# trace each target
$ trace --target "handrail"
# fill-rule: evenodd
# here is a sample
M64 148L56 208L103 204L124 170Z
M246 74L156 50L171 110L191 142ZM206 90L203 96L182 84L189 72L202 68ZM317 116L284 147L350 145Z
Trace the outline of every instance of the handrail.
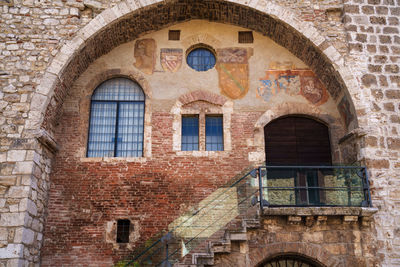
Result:
M238 185L251 175L251 170L244 175L240 178L233 182L231 185L222 187L224 190L215 196L210 199L207 204L199 208L192 212L192 216L190 216L180 223L168 231L164 236L173 234L177 229L189 226L183 226L188 222L195 216L211 206L215 204L213 207L219 203L214 203L218 200L223 200L228 199L229 195L222 199L219 198L229 192L230 189ZM161 238L154 242L131 260L127 262L124 266L129 266L137 260L143 256L159 244L161 243ZM200 219L207 214L203 214L195 219ZM208 228L212 226L212 225L207 226ZM219 219L223 218L221 216ZM215 223L216 221L212 222ZM204 232L205 230L201 231Z
M262 211L264 206L357 206L372 207L367 170L365 166L260 166L258 172L262 175L259 175L260 187L260 207ZM340 193L340 192L348 191L346 201ZM308 175L311 174L312 178L311 185L308 185ZM275 172L272 178L268 175L268 171ZM290 195L282 193L282 191L293 191ZM272 197L265 197L266 193L273 193ZM289 178L287 171L295 172ZM326 170L331 170L334 172L326 174ZM283 181L290 184L282 185ZM332 183L326 187L325 183ZM282 171L281 176L278 171ZM322 181L323 185L318 184Z
M138 266L142 263L147 266L145 262L151 261L152 266L157 266L163 263L168 263L172 261L179 262L179 250L183 250L190 246L194 248L203 242L216 232L224 228L224 225L238 215L244 214L250 207L258 202L261 214L264 207L283 206L367 206L372 207L367 171L364 166L260 166L249 171L229 185L224 186L218 189L202 202L199 207L177 219L170 227L169 231L128 261L124 266ZM166 248L165 256L161 256ZM187 253L182 252L182 257L187 254ZM256 185L256 178L258 178L258 185ZM279 171L284 171L281 176ZM287 170L291 174L289 178Z
M316 165L305 166L287 165L267 165L263 166L258 167L260 168L277 169L283 169L281 168L290 169L290 168L297 169L366 169L366 167L364 166L344 166L340 165L328 166L320 165L322 166Z

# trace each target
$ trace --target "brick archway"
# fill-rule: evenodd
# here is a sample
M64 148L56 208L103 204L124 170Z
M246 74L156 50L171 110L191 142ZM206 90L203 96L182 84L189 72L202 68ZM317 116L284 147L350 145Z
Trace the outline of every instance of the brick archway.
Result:
M224 134L224 150L229 152L232 148L230 127L231 123L231 118L233 111L233 102L227 99L223 96L215 94L211 92L202 90L197 90L185 94L179 97L178 99L171 109L171 113L174 117L173 124L173 150L177 152L181 150L181 144L180 140L181 136L181 117L184 106L194 102L200 101L205 102L211 104L210 108L216 113L223 114ZM214 152L203 151L197 154L211 156ZM193 112L198 113L199 109Z
M338 158L340 147L338 146L339 140L345 133L345 127L341 121L328 114L323 114L315 107L305 104L295 103L297 104L285 103L273 107L260 116L255 124L253 129L254 137L253 142L257 152L251 152L255 163L262 164L265 160L265 153L264 149L265 145L264 140L264 127L272 121L281 117L292 115L300 115L312 118L322 122L329 127L332 149L333 162L339 162L343 159Z
M75 38L65 44L49 66L31 101L31 109L25 127L27 136L43 127L47 118L45 114L50 102L56 103L54 108L58 109L62 104L66 93L76 78L80 76L93 61L112 50L115 46L134 40L144 33L160 29L169 25L193 19L202 19L244 27L258 32L269 37L278 44L284 47L311 67L327 88L337 105L345 105L349 109L353 119L348 125L349 130L357 128L357 118L351 98L351 92L356 92L359 85L344 65L342 56L325 39L311 23L299 20L290 10L273 3L259 1L255 4L239 5L237 0L219 0L215 1L207 0L200 1L186 0L160 1L154 0L143 3L136 1L124 1L110 9L104 11L78 32Z

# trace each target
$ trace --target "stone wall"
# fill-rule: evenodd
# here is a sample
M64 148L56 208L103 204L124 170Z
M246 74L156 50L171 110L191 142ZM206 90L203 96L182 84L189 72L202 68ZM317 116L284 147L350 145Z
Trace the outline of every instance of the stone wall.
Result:
M400 218L396 206L400 199L398 188L400 183L399 176L399 119L400 79L399 70L400 54L399 19L400 1L372 0L366 1L345 1L345 8L344 21L349 47L348 63L353 65L361 82L360 88L363 107L358 113L367 120L368 129L365 133L363 157L370 170L374 204L381 211L375 216L376 222L378 245L378 254L383 266L395 266L400 264L400 256L399 231L398 225Z
M373 226L363 217L344 215L346 216L332 215L335 213L334 208L330 208L331 215L316 215L301 216L294 214L285 216L273 215L269 214L262 217L261 221L260 228L249 230L247 232L247 240L239 242L231 242L231 253L220 254L216 253L214 257L215 267L232 266L236 264L240 266L259 266L267 260L286 253L293 255L306 255L315 262L324 266L380 266L379 259L375 258L376 248L374 241Z
M82 44L88 37L84 34L91 34L100 27L84 28L97 14L121 1L75 1L1 0L0 5L0 101L0 176L1 210L0 227L1 255L4 264L22 264L26 262L38 262L42 235L52 155L57 148L51 135L39 130L38 117L44 116L43 108L49 103L56 110L61 106L69 88L66 83L58 83L55 98L49 100L53 95L51 88L63 78L53 72L62 68L58 62L67 62L72 44ZM331 56L332 61L345 63L360 83L348 88L357 113L359 128L351 133L356 140L354 147L360 147L357 160L365 163L370 170L373 199L380 212L375 216L380 259L384 266L398 265L400 260L399 250L400 230L396 228L400 220L396 206L400 198L398 173L400 166L398 154L400 143L398 136L399 126L399 45L399 0L346 0L343 8L341 1L261 1L256 2L232 1L273 14L293 26L295 20L297 28L308 27L301 32L313 40L323 37L319 48ZM103 19L101 23L108 24L123 11L115 11L96 17ZM153 3L153 1L127 1L125 7L136 8ZM313 25L317 32L310 31L308 25ZM339 74L347 80L348 72ZM55 121L47 128L51 133ZM76 37L79 29L86 29ZM301 21L307 21L311 24L303 25ZM335 47L339 55L331 51ZM33 98L33 92L39 93Z

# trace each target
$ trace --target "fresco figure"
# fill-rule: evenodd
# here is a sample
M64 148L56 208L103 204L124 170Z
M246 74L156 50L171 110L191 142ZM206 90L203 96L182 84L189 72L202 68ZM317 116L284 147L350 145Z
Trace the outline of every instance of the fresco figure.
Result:
M153 74L156 60L155 56L156 52L156 43L154 39L143 39L136 41L135 45L134 54L136 61L134 64L134 66L146 74Z
M326 102L328 98L328 94L326 89L324 86L311 70L303 70L299 69L289 70L279 70L271 69L266 71L266 77L260 79L260 85L257 89L257 95L266 101L269 101L272 96L282 93L292 96L300 95L314 105L320 105Z

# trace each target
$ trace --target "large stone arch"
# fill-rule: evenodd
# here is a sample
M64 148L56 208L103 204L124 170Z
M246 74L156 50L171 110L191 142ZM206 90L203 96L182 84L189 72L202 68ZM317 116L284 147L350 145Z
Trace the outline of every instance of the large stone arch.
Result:
M216 22L226 23L251 29L267 36L291 52L310 66L325 85L335 101L339 105L344 103L349 107L352 119L348 124L349 131L357 127L357 117L351 96L358 90L358 84L349 70L344 64L344 59L339 53L318 31L310 22L302 21L291 11L274 3L263 1L251 1L247 4L239 4L237 0L198 1L188 0L179 1L175 0L167 1L154 0L150 1L133 1L127 0L101 13L77 33L75 37L63 46L48 68L31 101L31 106L28 119L25 126L25 136L29 137L40 129L44 121L53 115L47 109L59 110L66 94L73 82L94 60L110 51L116 46L135 39L147 32L157 30L172 24L194 19L204 19Z
M193 19L201 19L230 24L247 28L258 32L267 36L277 43L287 49L310 66L325 85L336 103L340 104L343 99L347 99L354 119L349 126L349 130L357 128L357 120L355 109L351 100L358 90L358 83L344 64L344 59L336 50L318 31L310 22L302 21L290 10L268 1L251 1L247 4L243 4L238 0L164 0L125 0L100 14L78 32L72 40L66 42L62 47L47 69L31 100L30 109L23 134L26 139L37 137L42 144L54 153L57 149L48 123L57 123L53 116L57 116L54 111L60 110L68 91L72 86L74 82L87 68L96 59L112 50L116 46L133 40L150 31L154 31L173 24ZM28 175L33 180L26 183L32 189L36 181L40 179L40 198L35 205L40 207L36 217L44 221L46 195L48 190L48 176L51 169L51 154L35 146L26 149L37 149L31 162L24 162L18 166L20 173ZM22 245L17 250L22 253L23 249ZM38 250L30 253L38 255Z

